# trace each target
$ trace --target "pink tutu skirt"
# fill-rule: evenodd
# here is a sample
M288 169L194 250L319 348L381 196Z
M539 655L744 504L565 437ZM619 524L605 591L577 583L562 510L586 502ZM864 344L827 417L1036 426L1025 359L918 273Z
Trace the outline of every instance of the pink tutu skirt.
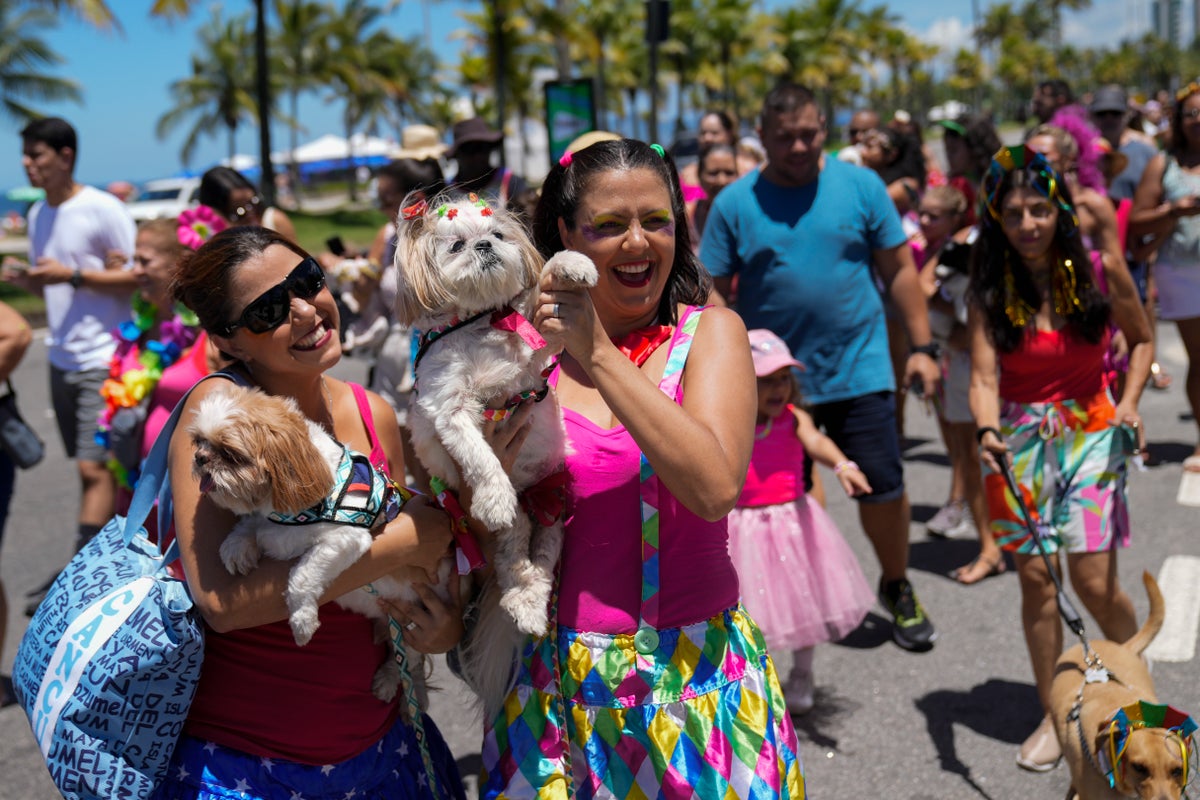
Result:
M744 606L763 632L771 652L805 648L823 642L840 640L859 625L875 602L875 594L868 585L856 557L827 513L820 505L802 497L789 504L733 509L728 518L730 555L739 576Z

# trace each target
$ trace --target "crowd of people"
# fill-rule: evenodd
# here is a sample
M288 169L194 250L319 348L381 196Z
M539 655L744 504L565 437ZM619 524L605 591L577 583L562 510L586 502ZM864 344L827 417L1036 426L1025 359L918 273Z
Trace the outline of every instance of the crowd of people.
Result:
M941 158L908 112L856 111L843 149L826 150L831 126L810 89L785 82L766 95L753 133L720 108L699 118L697 158L680 168L664 147L595 131L571 143L537 190L495 159L504 135L477 117L456 123L448 146L431 126L407 127L398 156L374 176L378 205L388 219L363 253L305 251L285 211L264 207L252 182L225 166L204 173L199 208L137 228L119 200L73 179L79 141L65 120L38 120L21 131L26 174L47 196L29 213L30 263L7 261L3 278L46 297L53 405L63 443L81 478L77 549L128 503L139 465L174 407L200 378L219 369L297 403L302 413L396 481L427 486L404 429L412 384L413 332L396 322L396 221L408 204L466 195L522 216L542 257L570 248L589 256L600 274L595 288L545 281L530 325L563 352L549 379L566 420L570 509L547 635L526 638L501 710L483 723L481 797L567 797L581 789L620 796L804 797L802 755L791 717L814 708L813 647L848 635L878 600L891 618L893 641L910 652L933 649L939 633L908 574L911 507L904 477L904 404L913 392L934 407L951 467L947 502L925 523L931 536L979 535L979 554L952 574L964 586L1016 569L1032 673L1043 708L1063 640L1050 564L1068 568L1072 587L1105 636L1121 642L1137 630L1132 603L1117 581L1116 554L1132 537L1124 480L1130 456L1145 449L1138 403L1144 389L1171 383L1154 358L1154 314L1176 322L1189 358L1186 398L1200 415L1200 221L1200 84L1187 84L1169 104L1135 106L1121 86L1097 87L1083 103L1056 80L1040 83L1031 104L1038 123L1007 147L985 114L940 120ZM373 696L371 675L386 654L367 619L325 602L320 630L302 652L293 642L283 598L288 564L268 563L246 575L230 575L218 553L236 518L206 498L190 468L195 445L182 429L171 438L173 527L153 534L180 542L182 576L208 629L201 683L159 798L270 797L282 789L308 797L431 797L433 784L463 798L461 775L434 722ZM391 574L406 579L434 574L459 523L421 494L404 505L325 599ZM386 605L410 647L427 655L453 651L472 622L470 597L422 591L420 602ZM817 463L854 502L880 578L874 588L825 508ZM520 411L483 424L502 465L511 465L525 442L529 413ZM1052 768L1062 754L1048 717L1021 745L1016 763L1035 772ZM11 372L31 338L23 318L0 303L0 378ZM367 388L327 373L348 352L371 360ZM12 463L0 452L0 533L15 481ZM190 408L221 387L211 379L187 397ZM770 656L787 653L792 669L782 681ZM466 520L490 554L491 532ZM1200 472L1200 444L1183 468ZM695 757L674 757L682 739ZM0 644L6 602L0 584Z

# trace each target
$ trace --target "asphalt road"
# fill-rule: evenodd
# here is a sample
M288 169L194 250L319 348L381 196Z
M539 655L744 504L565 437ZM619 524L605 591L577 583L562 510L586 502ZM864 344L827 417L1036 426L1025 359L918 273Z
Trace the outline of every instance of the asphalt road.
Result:
M1040 719L1020 626L1018 584L1012 572L972 587L958 586L946 573L975 555L972 540L929 540L920 522L933 515L948 490L948 467L932 421L910 400L905 469L916 519L911 530L911 576L941 635L934 651L917 656L894 646L881 610L841 643L818 648L815 661L817 709L796 721L811 797L885 797L902 799L993 798L1063 797L1069 780L1065 767L1037 776L1014 766L1017 747ZM48 408L44 344L38 341L14 375L24 413L44 431L49 456L40 466L20 475L5 538L0 569L10 600L7 634L0 660L0 673L8 674L25 623L23 595L70 557L78 490L73 467L65 459ZM1161 362L1175 375L1176 385L1166 392L1147 392L1143 405L1152 457L1159 462L1130 480L1135 542L1120 558L1120 575L1142 617L1148 605L1139 580L1143 569L1157 575L1167 555L1200 556L1196 510L1176 504L1182 461L1197 440L1182 391L1184 355L1172 325L1159 326ZM0 800L49 800L58 796L45 772L21 710L13 706L0 711ZM459 760L472 792L479 763L479 723L464 688L438 664L431 711ZM1154 674L1160 699L1200 715L1200 684L1194 658L1183 663L1155 663ZM830 491L830 512L863 562L869 581L877 580L878 570L850 502ZM366 367L350 359L338 367L338 375L360 380ZM827 487L838 488L827 473Z

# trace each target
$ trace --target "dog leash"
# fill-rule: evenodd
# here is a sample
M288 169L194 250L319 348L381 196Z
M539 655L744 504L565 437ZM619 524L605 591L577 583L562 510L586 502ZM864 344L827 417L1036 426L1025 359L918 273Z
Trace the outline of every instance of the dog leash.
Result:
M1084 624L1081 616L1066 594L1060 577L1051 560L1042 540L1042 535L1037 529L1007 460L1006 454L993 454L1008 490L1015 500L1019 509L1023 523L1034 542L1037 549L1056 588L1056 601L1059 612L1066 624L1079 638L1083 647L1086 662L1091 668L1094 659L1096 666L1103 669L1098 655L1093 652L1086 637Z

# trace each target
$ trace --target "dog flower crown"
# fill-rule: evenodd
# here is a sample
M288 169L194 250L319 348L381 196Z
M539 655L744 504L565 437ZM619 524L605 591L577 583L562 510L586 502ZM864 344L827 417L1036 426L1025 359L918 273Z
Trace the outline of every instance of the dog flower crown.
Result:
M430 207L425 200L422 200L401 210L402 219L409 220L422 216L429 212ZM480 210L480 215L484 217L492 216L494 212L487 202L474 193L470 193L467 200ZM449 204L443 204L437 207L436 211L437 217L452 220L459 214L459 209Z

